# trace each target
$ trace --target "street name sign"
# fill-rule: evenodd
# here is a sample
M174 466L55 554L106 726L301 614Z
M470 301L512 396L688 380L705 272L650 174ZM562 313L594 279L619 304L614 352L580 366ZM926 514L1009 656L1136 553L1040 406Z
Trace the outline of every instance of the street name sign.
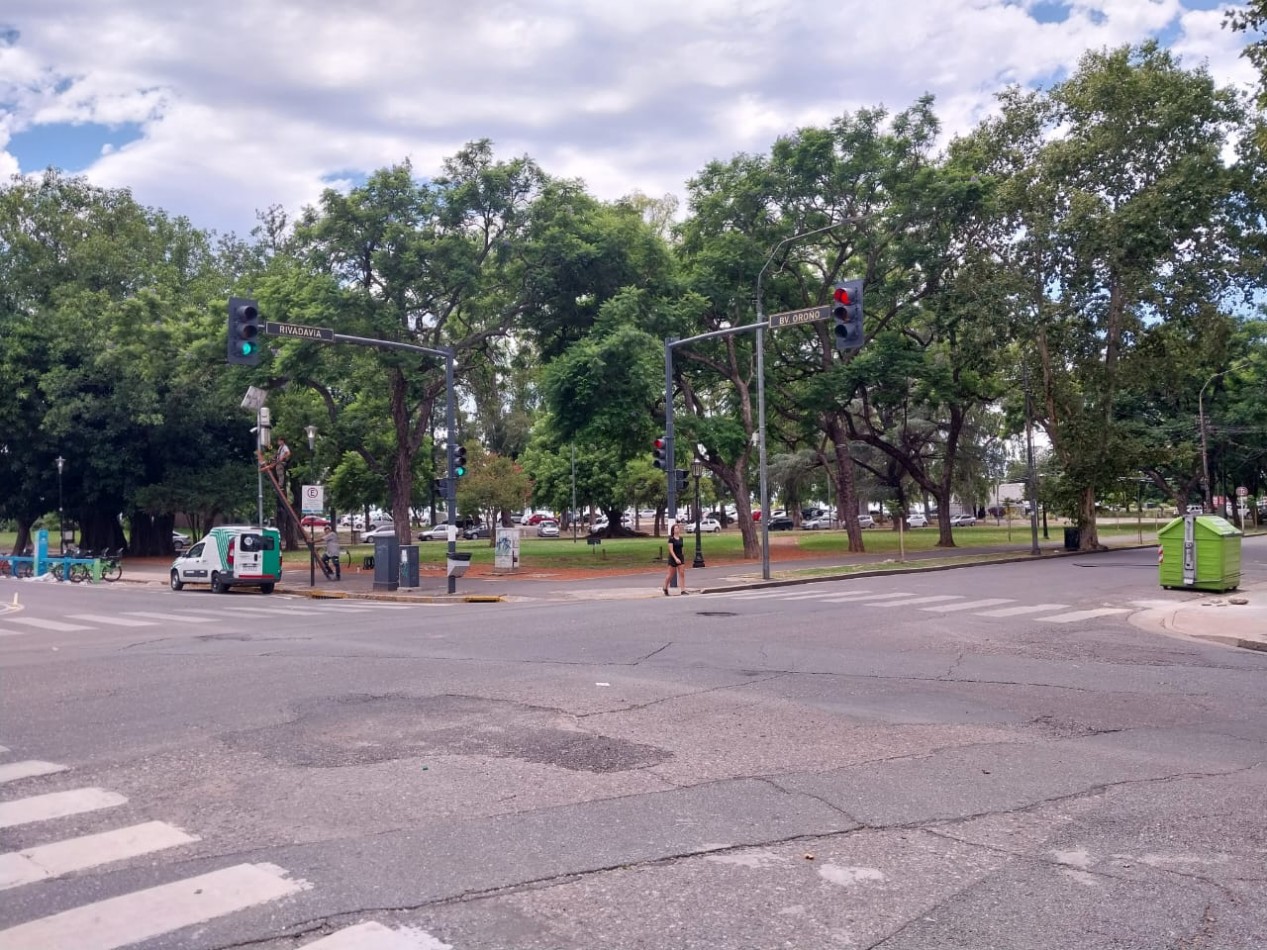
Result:
M775 328L806 324L827 319L831 313L831 309L828 305L778 313L770 315L768 319L770 328Z
M266 335L287 337L334 342L335 333L331 328L316 327L286 323L272 322L265 322L264 331Z

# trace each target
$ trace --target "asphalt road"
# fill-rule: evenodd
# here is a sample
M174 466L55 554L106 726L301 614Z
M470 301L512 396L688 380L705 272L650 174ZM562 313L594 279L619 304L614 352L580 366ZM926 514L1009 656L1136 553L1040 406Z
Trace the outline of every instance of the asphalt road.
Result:
M1267 655L1164 636L1130 622L1173 596L1158 589L1152 551L1126 551L1091 557L651 600L398 605L132 588L0 583L0 930L0 950L295 948L334 950L662 948L1115 948L1262 948L1267 930L1267 820L1264 811L1267 747ZM1256 547L1246 560L1267 576L1267 563Z

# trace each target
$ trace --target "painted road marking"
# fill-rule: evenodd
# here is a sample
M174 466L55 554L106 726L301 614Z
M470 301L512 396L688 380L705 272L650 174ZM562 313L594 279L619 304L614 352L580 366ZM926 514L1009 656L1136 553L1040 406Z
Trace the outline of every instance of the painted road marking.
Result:
M88 630L92 628L81 625L66 623L59 621L30 617L12 617L6 622L27 625L41 629L59 632L68 632Z
M863 603L864 606L885 607L907 607L921 604L941 602L962 599L962 595L938 595L934 596L923 596L894 601L885 602Z
M120 805L127 802L127 797L99 788L91 787L41 795L0 803L0 829L28 823L42 821Z
M29 777L52 774L67 770L68 766L36 760L29 760L0 765L0 784Z
M310 886L304 881L287 879L285 870L269 864L244 864L96 902L0 931L0 950L31 950L35 948L56 948L60 950L113 950L240 910L286 897Z
M157 624L154 620L133 619L112 615L78 614L68 616L71 620L81 620L123 627L134 627L153 626Z
M1049 617L1036 618L1039 622L1058 623L1070 623L1083 620L1122 614L1130 612L1129 608L1102 608L1077 611Z
M405 928L394 931L376 922L368 922L342 930L304 946L302 950L453 950L452 946L444 943L424 932L413 928Z
M973 610L979 608L989 607L1015 602L1010 598L995 598L961 603L932 606L919 608L924 611L945 613L950 612Z
M10 636L27 635L32 631L24 630L7 630L0 627L0 636Z
M1031 613L1047 612L1068 608L1067 604L1040 604L1035 605L1012 607L995 610L983 611L978 615L989 617L1008 617L1019 616Z
M6 889L194 842L201 839L164 822L153 821L128 827L29 848L22 851L0 854L0 890Z
M916 596L911 592L895 592L880 594L864 594L860 593L854 594L845 594L824 598L824 602L830 603L859 602L891 600Z
M190 623L207 623L216 622L217 617L202 617L194 615L138 611L130 611L125 614L131 616L148 618L173 622Z

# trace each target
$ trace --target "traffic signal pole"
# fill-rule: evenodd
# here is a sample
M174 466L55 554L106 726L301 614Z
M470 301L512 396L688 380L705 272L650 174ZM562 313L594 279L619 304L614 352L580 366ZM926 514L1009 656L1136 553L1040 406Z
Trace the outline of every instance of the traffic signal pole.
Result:
M294 338L315 342L346 343L440 356L445 359L446 407L446 424L448 432L446 440L447 475L447 514L450 531L447 549L447 561L452 564L456 550L456 484L455 461L456 437L455 356L454 347L435 348L414 344L336 333L332 329L287 323L265 322L263 331L267 335ZM451 566L447 578L447 593L456 594L456 579Z

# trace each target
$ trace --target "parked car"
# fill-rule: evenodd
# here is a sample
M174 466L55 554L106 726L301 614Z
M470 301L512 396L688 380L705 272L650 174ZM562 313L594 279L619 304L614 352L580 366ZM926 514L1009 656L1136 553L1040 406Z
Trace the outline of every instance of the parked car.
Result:
M462 533L462 537L466 540L486 539L492 537L492 530L489 525L481 524L470 525L463 529Z
M543 520L537 526L537 537L559 537L560 531L558 522L550 520Z
M449 526L447 522L440 522L434 526L419 533L418 536L419 540L432 540L447 541Z
M362 535L362 540L373 540L380 537L389 537L396 536L396 530L394 525L390 523L373 528Z
M771 516L768 525L768 530L772 531L785 530L790 530L795 526L792 518L785 515L776 515Z
M814 517L804 518L801 525L803 530L826 530L838 527L837 521L829 515L825 514Z
M312 515L308 515L301 518L301 525L307 528L311 527L316 528L327 528L331 526L330 521L324 517Z
M906 523L909 528L920 528L927 527L929 523L927 518L923 514L917 513L913 513L907 516Z
M877 525L874 517L869 514L863 514L858 516L859 528L866 529L873 528Z
M969 513L961 513L951 517L950 522L950 526L975 526L976 522L975 516Z
M172 546L175 551L180 552L184 550L189 544L190 540L189 536L181 532L172 530Z
M699 523L699 528L702 533L719 533L722 529L720 522L714 518L710 517L703 517ZM694 532L694 524L691 525L690 532Z

